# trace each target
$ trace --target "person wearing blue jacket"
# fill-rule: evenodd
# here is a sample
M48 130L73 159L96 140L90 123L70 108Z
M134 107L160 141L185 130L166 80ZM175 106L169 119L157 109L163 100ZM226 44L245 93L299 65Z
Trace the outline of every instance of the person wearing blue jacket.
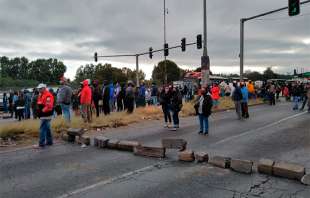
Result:
M115 96L114 89L115 91L113 82L111 82L109 86L110 90L110 101L109 99L110 103L109 105L110 107L110 111L112 111L113 112L115 108Z
M248 106L248 95L249 95L247 87L246 87L244 82L241 82L240 87L241 87L242 99L241 103L242 111L242 117L247 119L248 117L249 119Z

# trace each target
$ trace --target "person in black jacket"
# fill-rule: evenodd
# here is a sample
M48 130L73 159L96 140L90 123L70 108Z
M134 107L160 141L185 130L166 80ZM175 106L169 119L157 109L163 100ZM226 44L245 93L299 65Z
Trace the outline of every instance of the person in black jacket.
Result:
M181 111L182 107L182 95L178 88L174 87L172 91L171 98L171 108L173 120L174 126L172 130L175 131L176 131L177 128L179 128L179 112Z
M160 94L160 103L162 106L162 110L164 114L165 123L164 126L165 128L169 128L169 127L171 124L171 116L170 112L171 96L171 92L168 86L166 86L162 91ZM169 125L168 123L169 120Z
M19 91L18 98L15 105L16 105L16 110L19 122L20 121L22 121L20 120L25 118L24 114L25 104L24 95L21 91L20 93Z
M234 82L233 85L235 89L234 90L232 96L232 100L234 101L236 113L238 117L239 120L241 120L241 107L242 95L241 88L236 84L238 83Z
M109 85L107 81L104 81L102 93L103 99L103 110L105 115L111 114L110 113L110 89Z
M213 103L211 95L209 92L208 88L202 88L201 91L201 95L198 101L195 105L196 114L198 115L200 125L200 129L199 134L209 135L209 124L208 119L212 112L212 109Z
M101 91L98 80L94 80L93 83L93 99L92 97L96 111L96 117L99 117L100 110L99 107L99 100L103 99L102 98L101 93Z

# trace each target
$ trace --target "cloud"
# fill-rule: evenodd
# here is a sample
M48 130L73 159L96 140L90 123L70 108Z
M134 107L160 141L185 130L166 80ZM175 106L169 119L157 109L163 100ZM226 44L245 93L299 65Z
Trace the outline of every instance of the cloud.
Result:
M119 54L128 53L133 54L147 51L152 46L155 50L163 47L163 1L157 0L132 0L128 1L120 0L94 0L90 1L76 0L43 0L30 2L22 0L0 0L0 54L8 56L26 56L31 59L52 57L62 60L71 65L66 76L74 77L75 69L82 64L93 62L93 54L96 50L101 55ZM253 70L272 65L276 66L279 71L285 72L293 70L291 65L303 67L310 70L310 47L309 43L310 27L310 5L304 5L301 9L302 15L295 17L287 17L287 11L264 17L258 20L247 21L245 27L245 62L248 68ZM217 0L208 2L208 49L211 60L211 67L215 71L223 72L232 67L238 68L239 60L239 26L240 18L249 17L273 9L286 6L287 2L282 0L262 0L258 1L238 0ZM201 0L166 0L168 9L167 22L167 40L170 46L180 44L181 38L186 37L188 42L194 42L196 35L202 33L202 19L203 13ZM169 58L184 67L191 68L199 66L202 50L197 50L194 46L190 46L184 54L178 49L171 51ZM157 53L151 61L148 56L140 57L141 68L146 72L149 78L154 65L163 58L162 53ZM103 62L113 62L114 66L123 67L121 66L135 67L135 58L120 58L118 59L99 59Z

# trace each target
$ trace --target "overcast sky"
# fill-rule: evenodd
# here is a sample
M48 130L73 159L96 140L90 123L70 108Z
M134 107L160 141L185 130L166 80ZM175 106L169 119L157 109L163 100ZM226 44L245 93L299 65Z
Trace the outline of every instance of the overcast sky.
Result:
M163 0L33 0L29 1L21 0L0 0L0 56L8 56L12 58L18 56L25 56L31 59L44 58L56 58L64 62L68 67L66 76L73 78L78 67L87 63L93 63L93 54L96 50L100 55L123 54L133 54L148 51L149 47L156 49L163 47ZM296 17L288 17L287 11L272 15L256 20L246 22L245 33L245 61L246 69L263 71L267 66L271 66L280 73L292 72L294 68L302 68L306 71L310 71L310 3L301 7L301 15ZM208 49L211 60L211 71L218 73L238 73L239 36L240 27L239 22L241 17L249 17L269 10L287 6L287 0L208 0ZM179 45L182 38L186 37L188 42L194 42L197 34L201 34L203 30L203 15L202 0L166 0L168 10L167 21L167 40L170 46ZM171 51L168 58L174 61L183 68L195 68L199 66L202 50L197 50L195 46L190 46L185 53L178 49ZM150 59L146 56L140 58L140 65L143 71L150 77L154 65L164 57L161 52ZM101 63L109 62L114 66L135 68L135 58L115 58L113 59L99 59Z

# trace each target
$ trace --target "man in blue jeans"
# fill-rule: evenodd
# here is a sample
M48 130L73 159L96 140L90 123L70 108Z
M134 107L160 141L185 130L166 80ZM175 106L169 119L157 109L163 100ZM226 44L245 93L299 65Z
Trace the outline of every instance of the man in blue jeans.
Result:
M62 85L59 89L57 95L57 104L59 104L60 105L62 110L62 114L64 118L68 125L71 121L70 107L72 95L72 91L71 87L67 86L67 81L63 76L60 81L61 85Z
M34 148L38 149L43 148L47 145L49 146L53 145L53 142L51 128L50 123L53 116L54 110L54 98L52 94L46 89L46 85L44 84L39 84L38 88L40 93L38 99L37 103L38 107L38 116L40 119L40 126L39 143L38 145L34 145Z
M208 119L212 112L212 109L213 103L211 95L208 90L208 88L202 88L201 91L201 95L199 99L195 105L196 114L198 115L200 127L199 134L209 135L209 124Z

